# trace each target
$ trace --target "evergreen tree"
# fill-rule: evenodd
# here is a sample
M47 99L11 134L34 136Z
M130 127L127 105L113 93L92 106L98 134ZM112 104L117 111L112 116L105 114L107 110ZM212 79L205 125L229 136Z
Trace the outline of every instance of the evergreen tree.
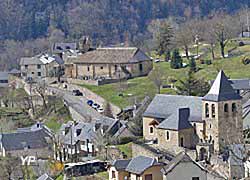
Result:
M160 30L160 31L157 37L158 51L159 55L165 54L166 58L167 62L168 61L170 57L169 53L170 55L170 49L171 43L173 36L173 28L168 24L170 23L165 23L161 25Z
M170 68L177 69L178 69L182 67L182 59L179 53L179 50L177 49L176 48L173 52L170 66L172 67Z
M169 51L167 51L165 57L165 61L169 61L171 57L171 52Z
M192 57L189 61L189 65L191 73L192 72L196 72L197 68L196 70L196 63L194 58Z
M188 71L187 76L186 76L181 80L179 80L179 84L180 85L176 86L177 90L177 93L181 95L194 96L203 96L208 92L209 88L209 84L203 79L197 79L194 77L194 73L192 71Z

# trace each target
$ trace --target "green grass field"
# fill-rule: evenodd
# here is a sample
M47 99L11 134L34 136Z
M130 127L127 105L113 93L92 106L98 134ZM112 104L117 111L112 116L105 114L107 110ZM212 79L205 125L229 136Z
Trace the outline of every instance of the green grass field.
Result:
M117 95L120 93L119 87L120 85L119 83L109 84L101 86L87 85L82 85L97 94L101 96L108 101L122 108L132 104L135 100L140 101L146 96L154 97L157 92L156 88L152 82L148 77L142 77L138 78L131 79L127 81L127 87L123 92L123 97ZM194 74L198 78L203 78L206 80L211 80L215 78L217 74L219 69L223 69L227 76L231 78L250 78L250 65L243 65L241 61L244 56L250 52L250 45L246 45L238 48L237 47L237 51L240 51L241 55L229 58L224 59L220 58L220 52L217 46L215 50L216 60L213 61L211 65L201 64L200 65L200 61L197 61L197 66L200 70ZM165 84L168 84L167 79L169 78L179 80L183 78L186 74L188 70L188 67L180 69L170 69L170 63L166 62L154 63L154 68L159 67L164 72L162 77L166 80ZM175 91L171 89L161 89L161 93L170 94L175 94ZM236 46L234 43L229 43L226 48L226 52ZM208 59L211 57L209 50L203 57L204 60ZM184 62L188 62L184 58Z

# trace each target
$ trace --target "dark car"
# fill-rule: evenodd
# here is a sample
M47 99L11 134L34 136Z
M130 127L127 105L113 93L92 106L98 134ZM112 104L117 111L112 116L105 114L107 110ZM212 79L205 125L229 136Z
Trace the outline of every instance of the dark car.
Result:
M83 93L79 90L73 90L72 93L74 96L83 96Z
M87 103L89 106L92 106L94 102L93 100L88 100Z

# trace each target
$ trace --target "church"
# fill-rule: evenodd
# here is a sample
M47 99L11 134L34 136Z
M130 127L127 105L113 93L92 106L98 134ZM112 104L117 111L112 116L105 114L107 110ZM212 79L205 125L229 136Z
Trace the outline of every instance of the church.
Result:
M221 69L218 74L209 91L204 97L185 96L177 95L164 95L160 94L155 96L155 97L143 115L143 136L146 142L160 148L176 153L189 149L197 152L197 160L207 160L211 154L219 154L223 152L228 145L243 143L243 130L242 107L242 98L239 93L239 92L234 89L231 82Z

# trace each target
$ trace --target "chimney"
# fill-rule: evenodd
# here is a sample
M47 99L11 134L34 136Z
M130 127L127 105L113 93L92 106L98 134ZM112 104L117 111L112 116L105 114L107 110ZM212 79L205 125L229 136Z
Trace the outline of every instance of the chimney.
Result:
M188 121L190 114L190 109L187 107L182 107L184 108L179 108L178 112L179 116L179 120L182 121Z

